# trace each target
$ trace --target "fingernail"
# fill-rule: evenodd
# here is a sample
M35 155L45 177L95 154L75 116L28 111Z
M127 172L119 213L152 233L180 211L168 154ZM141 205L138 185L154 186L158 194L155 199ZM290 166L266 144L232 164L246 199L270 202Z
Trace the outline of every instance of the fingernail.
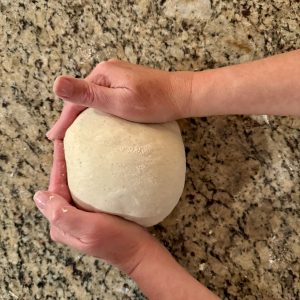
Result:
M55 140L54 139L54 137L52 135L52 129L51 129L46 133L46 137L51 141Z
M61 79L61 81L58 87L57 88L56 92L58 96L63 97L67 97L67 98L71 96L73 92L73 85L70 81L69 79Z
M50 140L51 140L50 135L51 130L50 130L46 133L46 137Z
M48 130L46 133L47 138L51 132L52 129Z
M49 199L49 196L43 192L39 191L34 195L34 197L33 198L35 202L38 207L38 208L43 209L45 209L46 204Z

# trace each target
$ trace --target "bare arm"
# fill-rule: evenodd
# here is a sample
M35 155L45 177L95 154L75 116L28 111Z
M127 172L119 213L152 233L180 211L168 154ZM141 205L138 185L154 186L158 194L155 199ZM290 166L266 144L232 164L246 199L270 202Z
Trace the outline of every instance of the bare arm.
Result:
M281 115L300 115L300 50L278 55L252 62L217 69L194 73L191 96L190 116L228 115L229 114L258 114Z
M199 72L167 72L130 64L126 62L115 60L100 63L86 79L76 79L69 76L59 76L54 85L54 90L56 94L67 102L60 118L47 135L50 139L63 138L65 130L85 107L93 107L129 120L140 122L158 123L188 117L195 117L215 115L246 114L300 115L300 50L290 52L247 63Z
M163 246L156 242L156 246L153 245L148 257L138 265L132 273L131 276L143 291L150 299L161 300L182 300L180 299L193 300L218 300L219 298L204 286L192 277L184 268L179 265L171 255Z
M300 50L253 62L201 72L165 72L114 60L99 64L86 79L77 79L67 76L60 76L53 87L57 95L64 99L67 103L59 120L47 135L51 139L63 139L65 131L81 111L87 107L93 107L136 122L163 122L184 117L235 114L255 114L300 115ZM52 239L68 245L94 256L103 258L116 265L131 276L150 299L197 299L214 300L219 298L190 276L154 238L137 226L119 218L103 214L96 215L81 211L71 206L62 196L44 192L36 196L36 201L42 212L50 220ZM61 155L55 155L56 159L54 163L51 190L67 198L70 196L65 188L61 191L54 188L63 178L56 180L58 166L62 166L58 158L63 156L63 150L59 148ZM93 244L82 243L81 233ZM86 224L85 228L76 228L76 224ZM68 213L61 214L62 208L67 208ZM39 200L44 197L46 200L42 206ZM90 228L95 228L97 232L89 232ZM99 232L104 233L99 238ZM46 201L51 196L52 200Z
M50 235L53 240L71 247L87 254L103 259L116 266L134 279L147 297L151 300L215 300L219 298L198 282L183 268L179 265L167 250L151 235L142 227L126 220L109 214L87 212L79 209L71 204L71 198L66 179L66 167L62 140L54 140L54 160L49 187L49 191L41 191L35 194L34 198L37 206L41 212L50 221Z

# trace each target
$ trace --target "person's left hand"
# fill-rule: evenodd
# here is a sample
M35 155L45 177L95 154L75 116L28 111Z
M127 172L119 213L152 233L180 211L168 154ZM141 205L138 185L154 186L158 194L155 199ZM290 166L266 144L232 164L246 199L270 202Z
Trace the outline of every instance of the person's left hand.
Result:
M99 110L122 118L130 121L146 123L158 123L170 121L191 116L191 99L193 76L193 72L169 72L133 64L127 62L114 59L110 59L97 65L87 77L83 79L77 79L71 76L59 76L55 81L53 88L54 93L65 101L65 106L59 119L47 134L48 138L52 140L57 139L63 139L66 130L76 118L79 113L87 107L91 107Z

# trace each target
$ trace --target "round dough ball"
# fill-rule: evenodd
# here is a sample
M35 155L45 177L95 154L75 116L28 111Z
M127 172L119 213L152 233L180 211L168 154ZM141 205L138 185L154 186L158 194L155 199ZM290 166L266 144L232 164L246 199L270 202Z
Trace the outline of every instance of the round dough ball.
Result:
M143 124L132 122L89 108L80 114L67 131L64 140L65 154L68 177L68 183L73 200L80 207L89 211L99 211L117 215L145 226L151 226L160 222L171 212L177 203L183 190L185 179L185 172L186 168L184 147L178 124L174 122L162 124Z

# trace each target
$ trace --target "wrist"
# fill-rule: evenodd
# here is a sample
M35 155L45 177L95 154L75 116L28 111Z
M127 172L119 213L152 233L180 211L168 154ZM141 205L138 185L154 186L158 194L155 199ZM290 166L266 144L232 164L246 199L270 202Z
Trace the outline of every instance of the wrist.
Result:
M224 115L232 113L232 107L234 104L237 87L240 79L235 74L230 66L221 68L196 72L194 74L193 84L191 90L191 101L190 117L199 117L215 115Z
M138 262L128 275L137 283L145 295L151 300L153 299L158 300L196 299L215 300L220 299L196 280L182 267L178 264L168 251L156 240L151 235L150 238L143 249L138 260Z
M191 116L191 110L192 92L194 72L189 71L179 71L175 72L170 72L170 78L171 88L170 86L171 93L170 98L171 96L171 100L175 105L177 112L176 119L187 118Z

